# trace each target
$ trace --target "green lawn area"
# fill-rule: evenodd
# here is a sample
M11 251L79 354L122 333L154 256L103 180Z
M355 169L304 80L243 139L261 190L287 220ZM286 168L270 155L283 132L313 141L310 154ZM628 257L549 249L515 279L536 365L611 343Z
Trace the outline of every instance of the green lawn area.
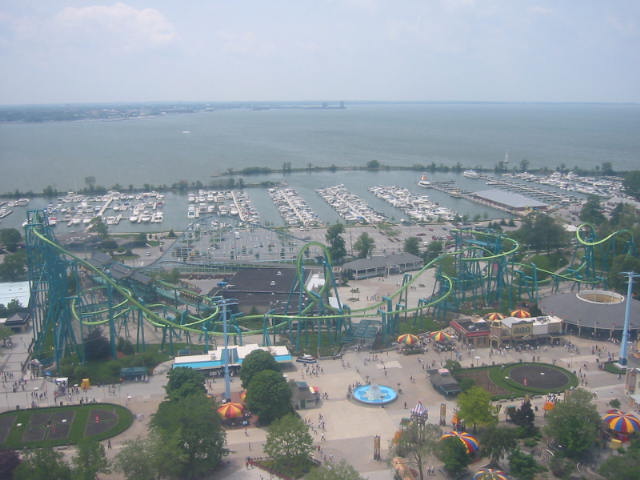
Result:
M76 444L84 440L105 440L121 433L129 428L133 422L133 413L122 406L106 403L97 403L81 405L29 409L6 412L0 414L0 447L15 449L47 447Z

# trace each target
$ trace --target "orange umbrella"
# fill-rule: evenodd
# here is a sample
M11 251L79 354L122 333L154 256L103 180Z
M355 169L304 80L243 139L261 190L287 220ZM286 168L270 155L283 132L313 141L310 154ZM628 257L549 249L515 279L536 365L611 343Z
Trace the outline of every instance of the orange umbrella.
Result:
M240 401L245 404L247 396L247 392L248 391L244 390L240 393Z
M505 317L502 313L498 312L491 312L485 316L485 319L491 321L497 320L501 320L505 318Z
M217 411L222 418L227 419L239 418L243 414L244 408L242 404L233 402L228 403L224 404L217 409Z
M414 345L418 343L419 342L419 338L415 335L411 334L402 334L397 338L397 342L400 343L407 345Z
M451 336L443 331L435 331L437 332L432 332L430 335L432 339L438 342L445 342L451 340Z
M531 314L526 310L522 309L518 309L513 311L512 311L510 315L511 317L522 318L530 318Z
M556 404L550 401L546 401L543 406L543 408L545 411L549 411L554 409L555 405Z

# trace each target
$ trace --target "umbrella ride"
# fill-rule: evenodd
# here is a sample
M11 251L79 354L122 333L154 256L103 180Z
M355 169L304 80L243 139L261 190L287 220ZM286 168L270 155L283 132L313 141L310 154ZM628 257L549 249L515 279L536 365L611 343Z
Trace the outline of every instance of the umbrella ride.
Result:
M520 318L530 318L531 316L530 312L526 310L522 309L517 309L513 311L510 314L511 317Z
M403 344L409 346L415 345L419 343L419 339L416 335L410 334L403 334L398 337L397 338L397 343Z
M224 419L231 419L238 418L242 416L244 412L244 408L242 404L234 402L231 402L224 404L217 409L218 414Z
M430 335L433 340L437 342L447 342L451 340L451 336L445 332L441 330L440 331L436 331L431 333Z
M624 434L631 434L640 430L640 418L631 413L625 413L618 410L614 410L607 414L602 418L607 427L614 432Z
M503 471L495 469L489 468L483 468L478 471L473 475L472 480L509 480L509 478Z
M491 312L485 316L485 319L490 321L501 320L505 318L505 317L506 316L499 312Z
M411 410L411 416L417 418L424 418L426 419L428 415L428 409L423 405L421 401L418 401L418 402L415 407Z
M452 431L446 433L442 435L441 440L448 438L456 438L460 440L463 444L468 454L472 454L478 451L479 447L479 442L476 437L466 432L460 432Z

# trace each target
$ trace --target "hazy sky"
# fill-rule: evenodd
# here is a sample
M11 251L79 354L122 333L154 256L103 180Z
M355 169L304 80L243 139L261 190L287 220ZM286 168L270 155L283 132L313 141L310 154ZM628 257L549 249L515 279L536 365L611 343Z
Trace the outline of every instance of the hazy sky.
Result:
M99 1L95 0L0 0L0 104L113 101L196 100L347 100L584 101L640 102L640 0L148 0Z

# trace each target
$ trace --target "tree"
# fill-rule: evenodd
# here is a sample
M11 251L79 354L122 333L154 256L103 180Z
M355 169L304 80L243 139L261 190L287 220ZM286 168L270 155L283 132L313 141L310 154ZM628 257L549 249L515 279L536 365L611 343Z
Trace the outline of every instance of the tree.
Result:
M206 395L206 389L204 385L205 379L203 374L199 371L185 367L178 367L169 371L167 384L165 388L168 400L178 400L193 395Z
M343 224L337 223L328 228L324 238L329 243L329 251L332 263L337 264L341 264L346 255L346 245L342 235L345 229Z
M603 210L600 201L600 197L596 195L590 195L587 199L580 212L579 217L582 221L598 226L602 225L606 222L606 218L602 212Z
M26 265L27 259L25 250L20 250L15 253L5 255L3 263L0 266L0 280L5 281L20 281L26 278Z
M96 441L86 441L78 444L78 448L77 455L73 458L74 476L74 480L96 480L98 473L110 473L110 466L106 456L104 446Z
M371 160L366 163L366 168L370 170L378 170L381 166L380 162L377 160Z
M640 170L636 170L627 172L624 177L623 186L626 193L631 196L640 201Z
M27 453L20 464L14 472L14 480L48 480L52 479L61 480L72 480L73 474L71 467L64 461L64 457L62 453L54 451L51 447L33 450Z
M424 464L428 456L436 451L441 434L440 428L432 424L424 424L413 421L400 431L395 446L395 451L397 455L407 458L410 463L418 470L420 480L424 480Z
M523 428L527 435L532 435L535 431L535 414L531 406L531 402L528 400L522 401L521 408L510 407L507 411L510 420L515 424Z
M108 236L108 229L107 225L103 222L101 217L97 216L90 220L89 230L97 233L100 239L105 240Z
M426 263L434 259L442 253L444 246L442 241L434 240L428 244L426 249L423 255L423 259Z
M12 479L14 470L17 468L20 463L20 458L15 450L0 450L0 479Z
M621 455L610 456L600 467L598 472L609 480L617 480L621 479L630 480L640 480L640 470L638 467L638 457L640 454L640 440L636 438L631 443L627 450Z
M518 449L515 449L511 454L509 458L509 464L511 472L518 480L532 480L537 473L545 470L545 468L539 465L535 460L532 455L525 454Z
M162 451L162 443L157 434L152 432L150 436L144 439L138 438L131 440L125 442L123 447L115 458L114 463L115 469L123 474L129 480L155 480L160 474L158 453Z
M609 269L608 275L609 285L615 290L626 294L628 285L628 278L620 273L622 272L640 272L640 259L631 255L624 254L615 256ZM633 285L633 291L636 295L640 290L640 282L635 281Z
M308 466L313 448L313 439L309 433L309 427L295 414L289 413L271 424L268 430L266 441L264 447L265 453L281 468L294 471L305 470Z
M463 419L468 424L472 424L475 432L478 425L489 425L498 421L493 413L493 409L491 403L491 394L479 386L474 386L459 395L457 400L459 409L458 414L459 418Z
M252 378L258 373L265 370L271 370L276 372L280 372L280 366L269 352L262 350L254 350L245 357L242 364L240 372L240 376L243 388L247 389Z
M413 255L420 256L421 252L420 251L420 241L418 237L412 236L414 237L409 237L405 239L403 247L403 252L409 253Z
M215 403L204 395L195 394L175 400L169 400L162 402L151 420L151 428L159 437L164 453L160 458L160 471L165 475L173 478L188 479L196 478L215 468L228 451L224 448L225 434L221 426Z
M443 439L439 443L436 452L437 456L444 464L443 466L446 471L454 477L458 477L461 473L465 471L471 460L462 442L458 438L451 437Z
M367 258L375 248L375 241L367 232L363 232L358 238L354 244L354 248L358 253L358 258Z
M592 393L582 389L576 389L562 402L557 404L555 408L547 414L547 420L546 433L559 445L563 446L565 455L571 458L578 458L595 444L597 439L600 422L598 411L592 401L594 397Z
M354 467L349 464L344 460L342 460L336 463L332 462L324 463L324 464L312 470L305 478L305 480L365 480Z
M265 370L258 373L252 378L247 390L247 405L250 410L259 416L260 423L264 424L268 424L292 411L291 400L291 390L286 380L281 373L271 370Z
M15 252L18 246L22 239L20 232L14 228L8 228L4 229L0 229L0 242L7 250L11 252Z
M7 340L10 339L11 335L13 335L14 332L10 328L5 325L0 325L0 341L2 341L3 345L6 346L7 344Z
M483 454L489 456L493 465L497 465L502 457L507 453L517 447L517 437L516 432L513 428L491 425L483 430L480 436L480 443Z
M84 341L85 357L89 360L103 360L109 358L111 353L109 340L104 336L100 327L94 327L88 334Z
M613 208L609 222L612 227L617 228L631 228L637 223L639 216L637 209L630 204L620 202Z

